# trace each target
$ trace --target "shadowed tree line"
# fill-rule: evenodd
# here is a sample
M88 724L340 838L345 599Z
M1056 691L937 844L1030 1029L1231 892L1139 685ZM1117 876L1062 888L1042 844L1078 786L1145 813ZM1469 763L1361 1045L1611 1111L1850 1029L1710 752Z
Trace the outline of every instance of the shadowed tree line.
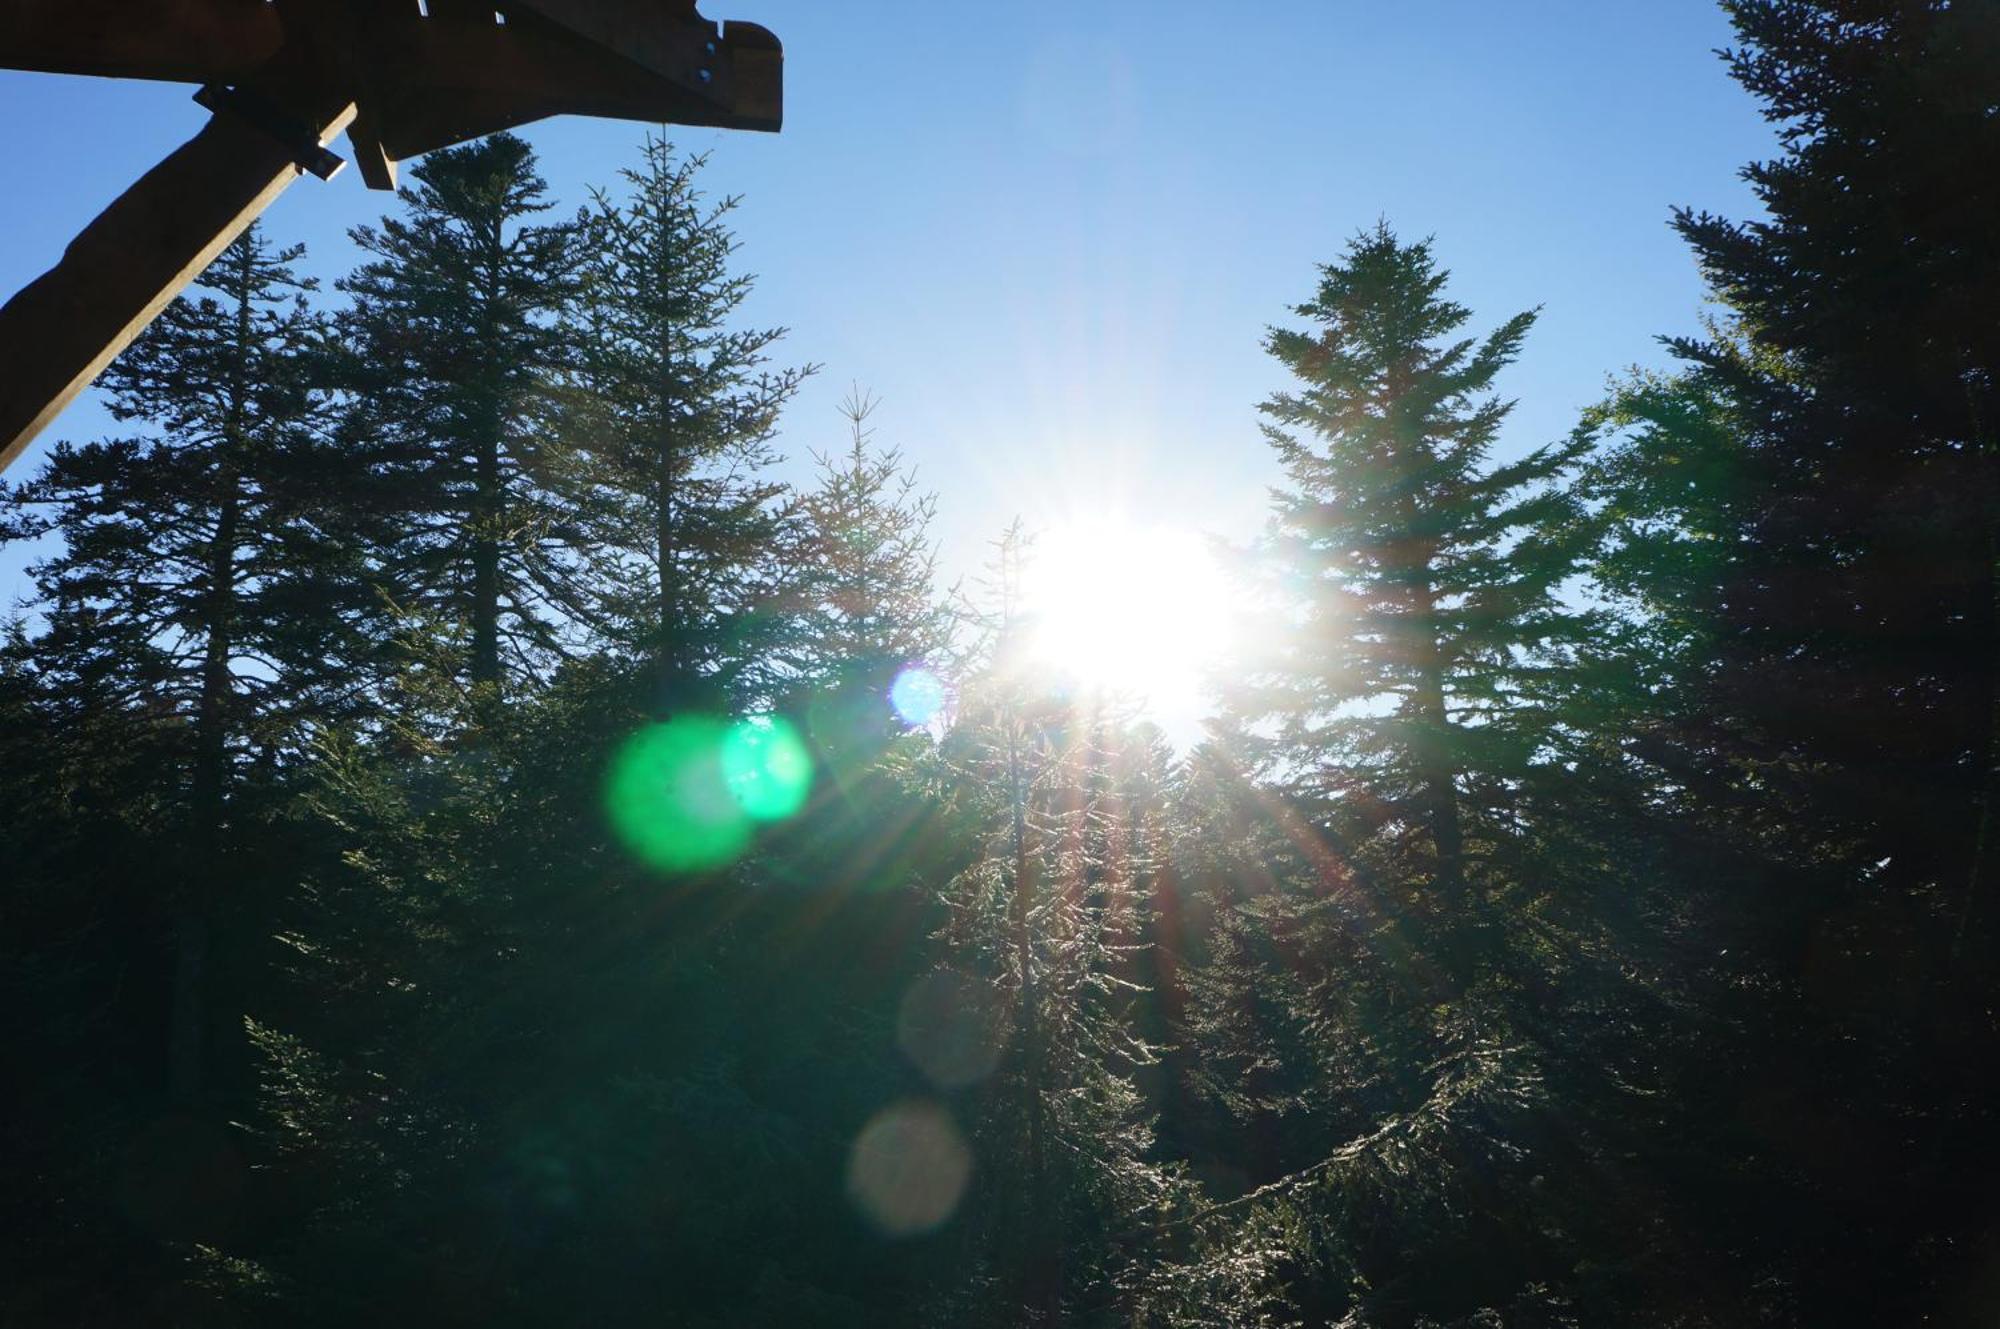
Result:
M427 157L330 301L262 231L241 238L108 372L113 436L57 446L35 474L0 490L0 540L34 542L33 596L0 645L0 983L12 1034L0 1323L1305 1326L1984 1326L2000 1304L2000 1235L1986 1190L2000 1166L2000 901L2000 6L1939 0L1732 0L1731 71L1767 108L1776 155L1746 168L1764 215L1672 214L1717 301L1703 338L1667 342L1669 368L1629 373L1568 437L1506 451L1506 370L1533 334L1534 310L1492 320L1453 301L1435 246L1379 226L1354 234L1266 339L1282 387L1260 409L1282 475L1263 535L1227 553L1244 612L1206 743L1181 754L1124 703L1063 687L1033 662L1018 528L969 591L939 585L927 494L857 392L806 484L776 479L778 419L811 368L782 363L782 330L745 328L729 201L702 195L699 161L658 142L572 216L551 204L526 144L506 135ZM636 769L656 784L660 824L706 837L649 860L606 809L607 771Z

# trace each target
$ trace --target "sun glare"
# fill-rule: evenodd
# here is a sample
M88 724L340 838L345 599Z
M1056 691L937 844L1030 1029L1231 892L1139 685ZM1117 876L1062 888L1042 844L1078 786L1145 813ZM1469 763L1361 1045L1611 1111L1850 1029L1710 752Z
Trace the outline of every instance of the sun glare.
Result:
M1037 662L1089 689L1130 695L1143 701L1155 718L1190 715L1199 710L1203 675L1228 643L1232 619L1230 590L1203 537L1187 530L1103 520L1073 522L1038 537L1023 574L1022 602L1030 623L1030 653Z

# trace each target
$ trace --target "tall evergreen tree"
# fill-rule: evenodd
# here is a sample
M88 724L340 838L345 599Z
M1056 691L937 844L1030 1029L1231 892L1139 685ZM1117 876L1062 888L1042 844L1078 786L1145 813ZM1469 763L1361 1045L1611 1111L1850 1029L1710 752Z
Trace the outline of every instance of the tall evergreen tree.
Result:
M816 454L817 484L799 495L791 515L796 548L788 551L798 603L796 633L804 649L792 652L797 675L836 687L844 676L886 683L884 673L937 654L945 647L949 618L937 589L937 548L929 531L937 509L936 495L920 492L898 449L874 447L870 420L877 402L856 390L840 406L851 434L841 452Z
M999 542L999 605L983 665L968 683L962 713L938 752L951 817L971 856L940 891L948 917L941 934L946 971L969 981L975 1027L996 1041L991 1073L968 1103L975 1149L991 1170L959 1221L962 1261L942 1305L954 1323L1080 1325L1149 1322L1149 1305L1206 1286L1186 1269L1178 1282L1158 1275L1166 1245L1152 1241L1152 1223L1196 1194L1186 1180L1154 1159L1150 1114L1136 1077L1159 1059L1139 1030L1139 953L1149 932L1155 839L1145 833L1139 810L1157 802L1169 776L1160 747L1100 703L1052 696L1020 657L1019 575L1026 544L1017 525Z
M1524 832L1568 747L1566 663L1591 626L1562 596L1587 546L1579 504L1561 485L1588 445L1580 437L1498 464L1490 458L1511 405L1491 392L1535 317L1521 313L1481 339L1462 335L1471 312L1448 299L1428 243L1404 244L1381 224L1355 238L1300 312L1314 327L1272 332L1266 346L1301 382L1264 403L1265 432L1286 471L1268 534L1244 559L1261 602L1227 689L1216 741L1202 751L1187 817L1202 826L1184 871L1212 921L1189 983L1191 1146L1208 1165L1233 1169L1249 1193L1236 1202L1250 1231L1270 1224L1300 1311L1312 1319L1355 1324L1546 1322L1562 1303L1541 1276L1565 1257L1532 1189L1532 1168L1557 1166L1539 1151L1546 1056L1521 1000L1553 961L1535 923L1543 891Z
M753 277L729 271L736 243L726 223L738 200L707 201L696 183L706 158L678 155L664 138L649 138L639 167L626 171L623 198L600 192L589 217L590 259L573 329L581 352L573 384L571 438L581 457L577 485L594 551L596 587L588 609L595 627L613 645L649 666L668 705L707 685L739 692L776 620L766 610L773 591L771 557L782 528L779 484L767 476L778 414L810 369L768 369L769 352L784 330L736 328L732 322L753 287Z
M1264 403L1265 433L1287 472L1268 534L1259 548L1275 612L1226 701L1236 744L1267 777L1344 823L1346 841L1385 836L1430 878L1432 923L1456 939L1441 954L1457 983L1469 979L1465 932L1479 909L1466 892L1469 864L1489 855L1495 826L1557 727L1549 671L1585 625L1557 596L1582 551L1565 526L1574 502L1555 483L1580 455L1582 442L1541 448L1516 461L1492 465L1489 456L1511 404L1490 395L1494 378L1517 354L1534 315L1518 314L1482 340L1455 337L1471 312L1442 296L1446 279L1425 242L1404 244L1382 225L1353 239L1340 263L1323 267L1319 290L1297 310L1314 328L1272 331L1266 346L1301 383Z
M294 273L302 249L277 250L254 226L228 248L197 282L202 294L177 300L111 367L104 378L115 417L152 426L140 437L56 448L40 475L6 492L8 538L60 537L61 547L32 567L44 628L30 649L43 678L127 725L134 741L162 744L162 776L188 812L178 851L181 880L170 1074L176 1097L191 1103L201 1091L208 1017L203 998L212 916L229 902L226 856L234 795L253 763L267 769L294 745L298 723L343 714L358 702L353 664L373 600L357 551L360 529L342 505L354 499L353 468L323 436L323 402L310 386L322 322L304 303L315 283Z
M1903 884L1950 880L1958 919L1991 919L2000 866L2000 666L2000 590L1995 551L2000 549L2000 345L1990 313L2000 289L1991 220L2000 206L1999 29L1988 5L1925 0L1874 3L1738 0L1727 5L1742 45L1728 55L1732 71L1779 128L1783 154L1745 170L1768 216L1745 224L1686 209L1675 220L1743 335L1674 342L1702 389L1726 400L1740 430L1740 483L1733 493L1720 671L1711 702L1801 814L1852 842L1857 864L1890 857L1889 874Z
M355 242L373 258L340 283L352 302L340 321L352 410L342 432L384 479L399 528L382 561L401 608L463 642L462 675L473 686L494 689L540 676L564 642L569 619L586 608L580 583L582 531L561 487L568 466L552 403L553 377L571 358L562 323L576 296L583 232L577 222L535 222L550 206L529 145L503 133L479 142L430 154L411 171L416 185L402 195L408 213L353 232Z
M1614 536L1600 576L1645 602L1641 630L1693 650L1659 673L1661 724L1637 750L1657 771L1656 806L1678 813L1679 860L1707 865L1706 877L1687 872L1670 937L1701 958L1685 976L1703 1011L1701 1042L1659 1062L1672 1085L1666 1137L1686 1156L1729 1161L1686 1168L1669 1192L1702 1215L1743 1303L1800 1323L1977 1322L1990 1300L1990 1264L1967 1245L1986 1224L1983 1201L1963 1179L1992 1169L1995 735L1996 527L2000 474L1993 431L2000 352L1989 311L2000 294L1993 230L2000 148L2000 28L1988 3L1732 0L1731 70L1779 129L1781 153L1746 170L1767 215L1744 223L1686 210L1675 217L1729 315L1708 337L1671 343L1687 367L1679 380L1621 393L1611 423L1623 427L1601 469ZM1669 495L1647 530L1630 519ZM1786 1216L1732 1226L1739 1213Z
M851 429L848 447L840 453L816 454L818 483L794 496L779 552L784 634L771 642L774 656L784 675L788 707L802 712L815 745L844 788L853 788L851 776L876 767L888 745L908 728L943 718L942 670L950 642L951 614L936 585L937 548L930 534L936 496L920 492L897 451L873 447L868 420L875 403L856 392L841 407ZM898 677L935 689L937 695L906 699L902 712L895 707Z
M1636 373L1619 383L1606 401L1586 412L1581 429L1595 449L1576 483L1594 541L1589 560L1590 590L1612 609L1579 655L1579 686L1565 717L1573 726L1653 763L1671 763L1676 780L1706 782L1696 756L1713 765L1717 756L1710 686L1722 642L1744 490L1740 431L1727 399L1696 376Z

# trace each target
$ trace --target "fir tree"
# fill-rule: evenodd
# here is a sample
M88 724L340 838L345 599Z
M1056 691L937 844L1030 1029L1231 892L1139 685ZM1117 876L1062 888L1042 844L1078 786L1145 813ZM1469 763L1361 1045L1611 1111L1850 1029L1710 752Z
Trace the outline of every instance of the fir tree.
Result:
M1446 279L1425 243L1403 244L1383 225L1352 240L1341 263L1323 267L1319 290L1296 311L1315 324L1309 331L1273 330L1266 346L1301 383L1264 404L1265 433L1286 471L1269 534L1255 552L1272 582L1273 622L1227 700L1229 726L1260 771L1354 827L1392 838L1431 878L1433 922L1460 934L1480 910L1467 893L1469 836L1481 836L1548 745L1556 725L1550 677L1562 648L1582 635L1585 622L1562 606L1557 591L1576 570L1580 543L1564 529L1574 503L1556 484L1585 445L1548 446L1497 466L1489 457L1511 404L1490 395L1495 375L1515 357L1535 316L1521 313L1481 340L1455 336L1472 315L1442 295ZM1442 955L1461 985L1470 977L1462 934Z
M1006 1056L979 1099L973 1135L983 1157L1007 1160L964 1221L968 1280L949 1304L955 1322L1080 1324L1143 1322L1148 1286L1147 1221L1192 1195L1185 1181L1152 1159L1153 1135L1137 1075L1158 1059L1139 1031L1135 957L1149 927L1150 843L1140 834L1133 806L1168 777L1156 764L1162 753L1118 716L1046 694L1019 658L1018 582L1026 545L1017 524L999 543L999 607L984 666L968 685L964 711L939 752L947 788L976 854L940 891L948 917L941 935L948 963L1005 1004Z
M549 205L528 144L506 134L428 155L412 172L416 186L402 194L408 213L353 231L354 241L372 258L340 284L353 302L340 321L352 410L343 433L381 475L398 528L382 562L401 610L464 642L461 674L471 685L494 690L538 677L561 651L570 617L584 610L579 525L560 488L568 466L552 403L552 379L570 356L561 323L576 296L582 232L577 222L533 222Z
M731 322L752 290L753 277L729 271L736 243L726 223L738 200L706 201L696 182L706 158L679 156L665 139L651 138L644 145L642 166L625 172L625 195L599 193L589 217L590 261L574 327L581 354L572 385L571 437L580 455L578 486L593 547L595 587L588 606L592 623L606 640L653 671L664 701L683 700L699 685L740 691L773 627L771 559L782 529L779 485L763 473L777 457L771 444L779 411L811 370L766 368L782 329L736 329Z
M878 681L885 672L938 655L947 643L948 615L936 592L937 550L929 531L937 510L937 496L919 491L898 450L875 448L870 420L877 403L857 390L840 405L851 435L842 453L816 453L817 484L799 495L791 514L797 547L790 555L799 605L796 633L809 650L797 653L793 667L798 676L837 688L843 676Z
M2000 435L2000 355L1989 314L2000 287L1989 221L2000 207L2000 94L1995 27L1987 5L1745 0L1727 5L1742 45L1727 55L1733 73L1779 128L1782 154L1745 170L1769 218L1744 224L1686 209L1675 220L1733 319L1729 335L1673 342L1701 389L1726 401L1738 429L1740 485L1729 496L1727 594L1718 623L1722 669L1708 699L1798 813L1851 843L1856 865L1890 857L1889 874L1906 886L1948 879L1967 930L1992 909L2000 847L2000 668L1993 667L2000 635Z
M182 875L170 1075L177 1097L192 1102L201 1092L208 1018L202 997L213 914L227 906L232 798L253 762L267 768L294 745L301 721L346 715L358 701L355 666L373 599L357 551L361 529L341 504L354 496L354 469L322 435L323 401L310 387L322 323L304 302L314 283L293 273L302 249L277 250L253 226L199 278L200 295L177 300L108 371L104 381L118 419L153 426L145 436L57 448L39 476L7 493L7 537L60 536L61 548L32 568L45 629L30 647L42 677L128 728L129 740L164 753L161 775L188 812L178 858Z
M1996 360L1990 311L2000 287L1991 227L2000 158L2000 66L1990 5L1739 0L1727 5L1741 44L1725 58L1780 132L1781 153L1745 170L1767 215L1741 223L1687 209L1675 218L1729 315L1705 336L1671 343L1687 367L1676 382L1621 393L1611 423L1624 427L1601 467L1614 536L1600 578L1644 604L1639 624L1665 651L1655 724L1640 745L1676 855L1680 889L1659 936L1687 959L1676 981L1699 999L1699 1038L1658 1039L1647 1057L1671 1083L1657 1145L1705 1162L1680 1169L1666 1188L1714 1239L1707 1258L1764 1313L1804 1322L1972 1322L1979 1262L1950 1253L1986 1221L1961 1177L1991 1168L1994 1044L1992 1026L1996 652ZM1732 1223L1743 1213L1787 1214L1784 1222ZM1651 530L1630 521L1659 501Z
M818 482L793 498L781 549L784 635L771 644L785 676L788 705L802 712L819 753L847 789L855 786L899 733L943 718L942 675L950 640L950 614L936 587L937 551L929 532L936 509L936 496L920 492L896 450L874 448L869 420L875 402L857 392L842 405L851 433L845 452L817 454ZM896 680L908 669L925 670L924 685L935 685L939 693L901 714L895 705ZM934 702L937 714L923 713Z
M1696 777L1696 752L1715 753L1709 682L1723 639L1722 609L1729 598L1740 506L1744 499L1740 431L1727 400L1692 375L1633 374L1618 384L1609 399L1586 412L1580 431L1594 442L1576 487L1594 543L1588 560L1591 588L1612 609L1579 657L1581 687L1570 699L1565 718L1577 730L1609 739L1615 749L1674 764L1677 779Z

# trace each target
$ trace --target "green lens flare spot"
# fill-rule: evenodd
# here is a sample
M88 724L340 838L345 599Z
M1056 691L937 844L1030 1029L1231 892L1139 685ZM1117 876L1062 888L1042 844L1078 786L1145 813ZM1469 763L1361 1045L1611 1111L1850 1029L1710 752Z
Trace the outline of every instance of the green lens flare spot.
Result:
M721 748L721 764L730 792L745 814L759 821L781 820L797 813L809 797L813 781L813 762L808 748L793 724L779 717L758 716L732 726Z
M733 786L725 761L734 730L725 722L705 716L684 716L644 729L627 742L613 759L605 786L607 820L627 850L651 866L664 871L696 871L724 866L740 855L750 842L750 819Z

